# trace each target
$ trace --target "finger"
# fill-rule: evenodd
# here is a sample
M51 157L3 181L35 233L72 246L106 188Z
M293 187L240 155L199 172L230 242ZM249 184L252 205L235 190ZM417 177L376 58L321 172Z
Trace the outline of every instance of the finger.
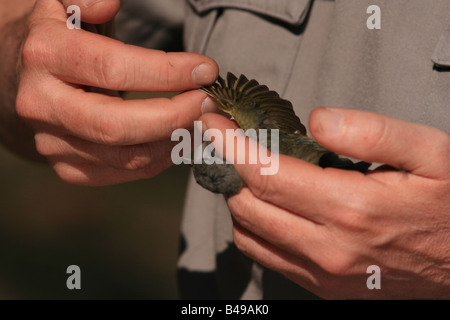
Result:
M170 99L166 98L159 98L143 100L122 100L121 98L86 92L80 89L74 89L63 84L54 83L52 92L42 90L40 91L49 96L41 98L51 102L43 111L32 107L21 111L21 116L25 119L34 123L35 128L41 126L42 119L46 119L44 126L51 125L63 133L96 143L110 145L133 145L169 139L176 128L192 128L194 122L201 114L201 104L206 95L198 90L182 93ZM34 98L22 96L21 101Z
M66 25L66 14L63 6L55 0L42 0L37 3L37 8L30 19L30 24L34 26L23 48L24 64L33 65L43 65L52 74L65 82L114 90L131 91L182 91L200 87L214 82L218 75L218 66L212 59L202 55L193 53L168 53L124 44L119 41L83 30L68 29Z
M207 112L203 114L200 120L202 124L201 130L204 131L204 138L210 140L218 154L229 161L229 163L238 164L245 163L249 164L254 162L252 158L260 156L260 147L256 141L251 139L248 139L245 132L241 129L239 127L236 122L227 119L227 117L220 114ZM204 104L211 98L207 97L205 100Z
M211 59L200 54L183 52L166 52L127 45L115 40L81 30L75 32L67 31L72 35L63 37L59 43L54 45L58 51L61 59L47 63L47 67L51 73L60 79L67 82L116 90L131 91L182 91L196 88L213 83L216 79L218 74L217 64ZM72 46L75 42L77 46L75 51Z
M272 164L249 164L249 142L244 152L244 164L234 164L236 170L246 183L253 194L261 199L294 212L300 212L302 216L318 223L326 223L340 214L340 210L349 209L343 206L352 203L356 206L370 205L362 202L363 194L369 188L359 188L363 183L374 184L372 180L366 181L367 177L358 172L348 171L331 168L323 168L289 156L279 155L278 168L276 174L262 174L262 169L269 166L276 167ZM221 131L225 138L227 128L237 128L236 124L217 114L205 114L200 118L207 128L215 128ZM237 163L238 157L242 150L235 150L235 159L226 159ZM222 151L225 155L227 146L225 140ZM273 163L277 162L276 158L273 158ZM219 145L215 140L214 145Z
M325 228L322 225L305 218L297 214L280 208L264 201L254 196L248 188L243 188L238 195L229 198L227 202L234 219L240 226L275 246L285 251L297 256L307 256L314 261L320 260L320 255L326 251L330 244L327 238L327 233L323 233Z
M260 264L285 276L296 284L320 297L327 299L352 299L356 298L373 299L381 299L392 298L391 293L396 291L387 289L386 291L380 290L368 290L365 285L368 277L367 273L367 267L372 261L368 261L350 270L340 270L334 266L336 260L329 257L323 252L324 259L328 259L326 269L317 265L306 257L295 256L276 247L244 229L236 225L233 230L234 241L238 249L251 258ZM344 285L346 290L342 290Z
M202 105L202 110L201 108L202 114L209 113L216 113L221 115L225 117L229 117L229 115L219 109L214 101L208 96L207 96Z
M311 262L306 259L292 255L283 251L237 225L233 229L233 234L234 242L239 250L252 259L269 269L277 271L304 288L317 294L320 289L320 282L322 271Z
M249 234L255 236L279 250L294 257L298 257L307 261L314 267L329 274L342 275L357 271L360 266L362 251L357 254L348 248L348 242L337 224L333 221L323 224L319 224L305 218L297 212L292 212L261 200L253 195L249 189L243 188L239 194L226 200L232 214L234 223ZM362 219L355 223L355 216L350 214L344 217L338 213L337 222L344 222L347 227L352 225L354 230L359 229L360 233L353 233L353 241L358 241L362 233L365 238L372 236L364 229L370 221L365 221L364 226L358 226ZM339 237L340 241L336 242Z
M138 170L122 170L110 167L83 162L68 163L60 160L51 160L50 163L55 171L62 180L68 183L76 185L91 186L103 186L110 185L143 179L151 178L169 167L171 163L167 163L159 162L145 167Z
M121 170L137 170L161 161L169 164L171 162L170 153L173 147L174 142L168 140L129 146L121 146L117 147L101 145L82 140L72 136L62 136L45 132L40 132L35 135L36 147L39 153L49 159L56 159L67 162L83 162L112 167Z
M318 108L311 113L310 120L310 130L314 137L323 145L333 151L348 156L371 162L384 163L418 175L430 178L440 178L448 176L450 169L448 160L450 156L450 136L443 132L434 128L418 124L410 123L369 112L350 110L338 108Z
M300 256L296 256L284 251L237 225L233 227L233 235L236 246L239 250L260 264L285 276L296 284L320 297L327 299L350 299L358 297L382 299L388 297L391 291L383 292L374 292L370 290L364 285L368 277L366 273L368 262L351 270L340 270L334 266L336 260L323 253L324 259L327 259L327 265L325 269L317 265L306 257ZM343 285L347 286L345 292L341 291Z
M98 24L105 23L109 21L116 15L119 10L120 6L120 0L62 0L64 7L67 8L72 5L75 5L79 7L81 12L81 20L87 23Z

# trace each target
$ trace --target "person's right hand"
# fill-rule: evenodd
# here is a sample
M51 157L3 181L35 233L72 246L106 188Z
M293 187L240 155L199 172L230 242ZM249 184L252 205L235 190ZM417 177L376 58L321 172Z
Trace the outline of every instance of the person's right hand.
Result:
M104 185L151 177L171 165L170 152L173 144L170 140L173 130L180 127L191 128L194 122L201 114L201 105L206 96L198 90L188 91L169 99L165 98L125 101L118 97L99 93L88 92L85 88L92 87L125 91L185 91L215 82L219 69L213 60L202 55L190 53L168 53L127 45L115 40L83 30L69 29L66 24L66 7L74 3L82 9L81 20L90 23L104 23L112 19L119 9L119 0L95 1L86 8L85 1L79 0L60 1L56 0L37 0L28 21L28 33L22 47L18 70L20 79L16 105L17 114L31 124L35 132L36 147L39 153L46 157L61 179L70 183L85 185Z

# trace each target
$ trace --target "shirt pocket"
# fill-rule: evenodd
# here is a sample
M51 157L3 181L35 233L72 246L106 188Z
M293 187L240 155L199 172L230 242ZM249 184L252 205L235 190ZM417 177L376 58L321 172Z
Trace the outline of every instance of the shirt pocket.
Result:
M294 26L300 26L304 21L312 0L231 0L188 0L188 1L198 14L202 14L215 9L235 8L250 11L270 18L275 19Z
M227 71L235 73L238 77L241 73L248 77L256 79L282 95L288 84L298 52L310 9L313 2L312 0L187 0L188 4L187 17L185 24L184 42L186 50L205 54L213 58L219 64L223 77Z
M437 69L443 69L448 70L450 67L450 23L444 31L440 37L437 45L431 58L432 61Z

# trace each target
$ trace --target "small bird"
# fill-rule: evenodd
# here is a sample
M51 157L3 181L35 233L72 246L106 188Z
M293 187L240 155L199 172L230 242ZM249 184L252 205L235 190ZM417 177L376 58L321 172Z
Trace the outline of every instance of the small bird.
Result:
M258 135L258 129L267 129L267 143L266 147L270 149L270 129L278 129L279 139L278 143L279 153L295 157L324 168L330 167L348 170L354 170L365 173L371 164L362 161L354 163L350 160L328 150L306 134L306 129L294 112L291 102L281 98L277 92L270 90L266 85L260 85L255 79L249 80L242 74L238 79L233 73L228 73L226 79L219 77L216 83L211 86L200 88L213 99L219 110L228 115L245 131L249 129L255 129ZM246 184L231 164L209 164L192 164L193 173L198 184L215 193L223 193L227 198L237 193Z

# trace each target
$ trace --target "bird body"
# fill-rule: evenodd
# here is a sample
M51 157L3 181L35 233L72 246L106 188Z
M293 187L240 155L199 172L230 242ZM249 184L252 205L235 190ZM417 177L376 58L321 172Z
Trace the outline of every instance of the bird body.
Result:
M363 162L354 163L349 159L341 157L323 147L312 138L307 136L306 129L294 112L291 102L280 97L277 92L270 90L266 85L261 85L255 80L248 80L243 74L239 78L228 72L226 79L219 77L216 83L208 87L200 88L213 99L220 111L230 115L243 130L254 129L259 136L259 129L267 129L267 148L270 149L271 129L277 129L279 137L278 143L279 153L295 157L322 167L332 167L349 170L356 170L365 173L371 164ZM197 182L210 191L231 196L237 193L245 184L231 164L207 164L203 163L193 165L193 172Z

